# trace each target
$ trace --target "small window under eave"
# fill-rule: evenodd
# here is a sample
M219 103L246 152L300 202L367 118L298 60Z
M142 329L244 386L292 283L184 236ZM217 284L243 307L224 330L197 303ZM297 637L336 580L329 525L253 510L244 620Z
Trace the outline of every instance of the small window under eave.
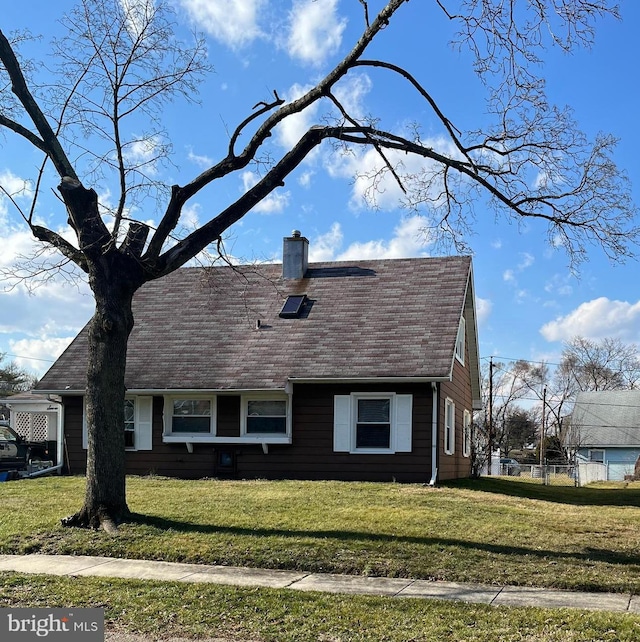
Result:
M289 295L287 298L279 314L280 318L298 318L306 300L306 295Z

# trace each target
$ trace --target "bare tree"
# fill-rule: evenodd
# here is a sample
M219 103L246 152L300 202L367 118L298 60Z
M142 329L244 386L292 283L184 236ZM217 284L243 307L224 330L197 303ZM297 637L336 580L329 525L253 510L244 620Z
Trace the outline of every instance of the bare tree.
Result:
M33 374L22 368L18 364L13 361L5 363L6 354L0 353L0 394L5 395L9 395L30 390L37 382L37 378Z
M530 393L530 380L522 378L522 370L527 367L527 362L518 361L508 364L491 360L489 367L481 370L481 385L483 406L484 410L476 421L478 438L492 449L496 448L507 455L509 448L509 438L510 418L514 413L525 412L519 403Z
M577 336L565 344L560 363L552 369L547 363L517 362L513 372L518 381L519 388L525 390L527 395L538 402L546 435L556 437L569 450L575 450L577 434L576 427L566 423L566 418L572 409L577 393L581 391L613 390L630 389L637 387L640 380L640 360L637 346L625 343L616 338L605 338L600 341Z
M636 345L628 344L616 338L605 338L599 341L577 336L565 344L560 365L555 372L556 387L563 387L571 391L573 395L580 391L590 391L637 388L640 382L640 356Z
M470 48L487 89L492 123L485 129L463 132L436 101L437 87L426 88L418 76L388 60L365 58L366 50L385 28L393 28L397 11L413 11L407 0L389 0L375 16L363 0L363 30L349 53L324 77L298 99L286 103L274 89L272 100L258 103L231 133L225 156L184 185L161 186L147 163L139 164L129 152L136 145L147 144L158 162L171 151L161 125L161 108L166 100L192 97L206 69L203 43L197 39L189 48L173 39L171 9L161 0L84 0L64 21L69 35L52 52L64 74L56 79L53 92L29 82L16 54L17 40L0 33L0 127L42 153L42 166L35 178L34 203L29 211L20 210L35 237L64 257L56 266L65 270L68 260L85 273L97 304L90 326L86 397L89 438L86 496L83 507L65 522L70 525L113 526L129 517L125 492L123 414L124 378L128 337L134 322L131 306L133 295L144 283L171 273L199 254L279 186L314 149L327 141L349 148L365 146L375 149L381 160L380 168L369 177L372 195L384 177L392 177L402 188L405 206L426 208L431 218L431 232L461 248L473 220L473 204L485 194L492 209L513 220L537 219L547 222L549 239L564 246L572 262L583 260L591 243L617 259L629 256L637 236L628 182L611 159L616 140L604 135L590 143L573 122L570 111L547 104L543 79L533 73L549 40L566 50L591 43L595 19L618 13L608 0L540 0L513 11L512 4L497 0L460 0L455 14L447 0L431 0L432 11L445 13L459 28L459 46ZM378 128L376 118L360 118L339 100L338 83L361 68L395 75L424 102L448 141L440 147L423 140L418 125L408 134ZM251 188L192 232L179 233L183 208L197 193L257 161L264 163L262 177ZM71 235L63 235L35 220L35 198L50 181L49 166L54 168ZM285 154L269 144L275 128L287 119L315 105L324 105L327 118L309 128ZM103 177L117 187L117 204L108 211L102 207L95 188ZM151 195L161 200L166 195L155 230L139 214ZM138 139L127 138L124 123L134 118L148 126ZM423 159L422 169L410 173L402 163L407 154Z

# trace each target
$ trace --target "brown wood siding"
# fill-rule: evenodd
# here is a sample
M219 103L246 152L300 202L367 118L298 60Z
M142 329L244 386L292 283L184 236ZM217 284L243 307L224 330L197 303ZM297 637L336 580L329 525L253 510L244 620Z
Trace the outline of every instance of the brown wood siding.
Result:
M264 454L260 448L243 449L238 461L238 473L240 477L308 479L328 479L378 481L421 482L429 481L431 473L431 386L426 384L396 386L384 385L366 386L295 385L293 397L293 443L289 446L269 446L269 454ZM413 395L412 452L374 455L363 455L333 452L333 431L334 395L346 395L352 392L393 392Z
M86 470L86 452L82 447L83 405L83 397L79 396L63 397L64 428L65 466L66 471L72 474L84 474Z
M438 480L444 480L468 477L471 471L471 461L469 457L463 456L463 426L464 410L472 412L472 391L469 370L469 356L467 351L464 367L457 359L454 360L453 375L452 381L441 383L439 393L439 424L442 428L439 432L438 459ZM444 447L445 403L447 396L455 403L455 446L453 455L445 454Z
M183 478L198 478L213 476L214 451L211 445L194 445L194 453L188 453L185 444L166 444L162 442L163 422L163 397L154 397L153 414L152 451L126 451L126 473L132 475L144 475L155 474ZM65 436L71 472L73 474L84 474L86 470L86 451L82 446L82 416L83 408L82 397L65 397L63 401L65 410Z
M295 385L293 393L293 432L291 445L269 445L266 455L260 445L193 444L193 453L188 452L185 444L167 444L162 442L163 422L163 397L155 397L153 405L153 449L149 451L130 451L126 453L127 473L137 475L155 474L183 478L196 478L233 475L239 478L292 479L322 479L415 482L429 482L431 475L432 388L429 383L414 384L340 385ZM353 392L371 392L409 394L413 395L412 414L412 451L407 453L381 454L353 454L333 451L334 395L347 395ZM439 412L441 426L443 421L444 397L448 395L456 402L456 456L444 456L441 429L439 449L439 478L444 479L469 475L469 458L462 458L462 413L465 408L471 411L471 390L467 370L457 364L454 382L440 385ZM82 397L65 397L65 432L71 471L76 474L85 473L86 452L82 448ZM217 399L217 432L218 436L237 437L240 429L240 395L220 395ZM226 450L236 459L233 471L223 471L217 467L217 454Z
M217 398L217 420L216 435L224 437L240 437L240 429L241 397L236 395L232 396L220 395Z

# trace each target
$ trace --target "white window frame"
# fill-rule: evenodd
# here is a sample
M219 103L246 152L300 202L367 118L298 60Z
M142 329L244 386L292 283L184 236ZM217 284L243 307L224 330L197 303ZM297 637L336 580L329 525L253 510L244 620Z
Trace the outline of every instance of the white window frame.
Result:
M216 395L207 394L185 393L183 394L164 395L164 400L163 423L164 424L163 437L164 442L190 443L207 442L212 440L216 433L217 417L217 399ZM172 432L174 402L179 400L189 401L193 400L198 401L210 401L210 418L209 431L205 432Z
M466 320L462 315L459 325L456 339L455 352L455 357L464 367L465 361L465 351L466 329Z
M463 457L470 457L471 453L472 425L472 419L471 414L469 410L465 409L463 413Z
M292 423L292 418L290 398L286 393L250 393L241 395L241 417L240 434L242 439L260 441L269 440L270 443L278 442L285 443L291 443ZM248 405L250 401L285 401L286 433L251 432L247 432Z
M455 417L456 413L455 404L452 399L446 397L445 402L444 437L444 454L451 455L455 454Z
M128 401L133 404L133 422L127 422L125 414L124 428L125 434L125 450L136 450L137 443L136 436L136 406L137 406L135 398L130 397L125 397L125 407ZM132 433L133 437L133 446L126 446L126 433Z
M127 452L150 450L152 449L152 428L153 406L153 397L145 395L136 396L132 395L127 395L125 399L134 402L134 447L126 447ZM86 396L83 396L82 436L82 447L86 450L88 446L88 436L86 404Z
M413 399L412 395L403 395L390 392L359 392L348 395L335 395L334 400L334 452L347 452L351 454L393 454L399 452L412 452L412 409ZM390 436L388 448L360 448L356 447L357 425L357 415L358 403L359 399L390 399Z

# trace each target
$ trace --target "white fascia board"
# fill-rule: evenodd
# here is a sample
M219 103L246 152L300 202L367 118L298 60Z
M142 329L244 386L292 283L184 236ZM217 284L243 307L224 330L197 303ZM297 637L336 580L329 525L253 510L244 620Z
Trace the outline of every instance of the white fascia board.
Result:
M237 389L233 388L213 389L197 388L199 389L179 389L175 388L169 389L127 389L125 394L134 396L137 395L162 396L181 396L189 394L198 395L207 395L211 394L220 395L228 394L261 393L272 393L274 392L283 393L287 392L285 387L280 387L276 388L255 388Z
M291 438L288 436L270 436L266 435L253 437L223 437L204 435L184 434L186 435L163 435L162 439L164 443L194 443L217 444L239 445L256 444L291 444Z
M140 389L125 389L125 396L178 396L187 394L200 395L216 394L219 395L225 394L250 393L269 393L276 392L286 394L286 387L279 387L275 388L261 388L231 389L227 388L221 389ZM35 393L45 395L51 394L60 395L86 395L85 389L69 390L40 390Z
M295 377L289 378L290 382L296 384L343 384L347 383L364 384L389 383L389 384L398 383L418 383L447 382L451 381L451 376L430 377L351 377L339 378L329 377L325 378L321 377L314 378L310 377Z

